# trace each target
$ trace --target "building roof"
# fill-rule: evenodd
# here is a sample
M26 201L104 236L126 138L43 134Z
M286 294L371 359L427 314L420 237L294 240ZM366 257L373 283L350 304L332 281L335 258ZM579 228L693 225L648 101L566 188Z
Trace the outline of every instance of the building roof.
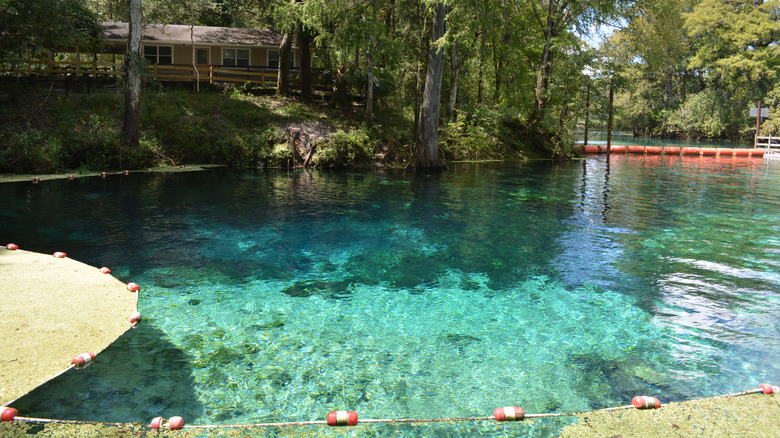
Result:
M193 35L191 40L191 26L187 25L165 24L152 24L143 26L142 41L147 42L169 43L174 44L190 44L193 39L196 44L209 45L245 45L269 47L279 47L282 37L280 33L270 30L200 26L192 26ZM126 41L128 37L129 27L127 22L101 22L105 41Z

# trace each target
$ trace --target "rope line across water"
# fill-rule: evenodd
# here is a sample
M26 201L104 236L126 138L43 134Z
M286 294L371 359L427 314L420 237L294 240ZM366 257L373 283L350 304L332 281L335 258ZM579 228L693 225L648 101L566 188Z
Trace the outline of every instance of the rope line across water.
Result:
M521 421L525 419L573 416L596 412L613 411L632 409L650 409L659 408L663 405L655 398L638 396L633 399L631 405L604 408L587 411L556 413L524 414L521 408L497 408L494 416L435 418L420 418L406 419L398 418L376 419L358 419L357 414L352 411L335 411L328 414L327 420L300 421L290 422L272 422L245 424L204 425L183 425L182 417L171 417L170 422L159 416L152 421L152 428L157 429L163 428L176 429L224 429L247 428L282 427L320 425L339 426L362 424L419 423L435 423L489 421ZM2 421L13 421L33 423L70 424L81 425L102 425L122 427L129 423L50 419L16 416L16 409L6 407L2 412ZM763 384L758 388L728 394L698 398L689 400L721 399L759 393L768 394L780 394L780 387L767 384ZM502 413L507 409L513 409L519 412L516 418L514 413L504 418ZM501 419L497 412L501 409Z

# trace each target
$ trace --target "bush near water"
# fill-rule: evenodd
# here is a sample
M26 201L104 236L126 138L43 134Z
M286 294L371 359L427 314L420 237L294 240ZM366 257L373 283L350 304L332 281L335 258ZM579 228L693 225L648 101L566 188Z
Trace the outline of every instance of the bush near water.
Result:
M316 151L311 160L311 166L321 168L367 167L376 165L404 166L410 162L414 152L413 115L388 107L378 111L375 124L370 128L363 123L363 109L358 106L346 110L329 108L324 104L306 104L290 99L254 95L237 88L228 88L223 92L196 92L165 89L147 90L142 94L141 115L142 136L139 148L126 147L121 141L124 94L112 91L68 95L32 88L6 87L0 93L0 172L19 173L41 173L116 170L185 163L218 164L237 168L286 167L292 164L287 128L315 123L328 126L331 132L316 141ZM544 147L548 139L531 129L514 113L479 107L473 114L461 114L452 122L442 121L440 129L440 151L448 161L469 160L518 160L530 157L566 156L573 152L563 147Z

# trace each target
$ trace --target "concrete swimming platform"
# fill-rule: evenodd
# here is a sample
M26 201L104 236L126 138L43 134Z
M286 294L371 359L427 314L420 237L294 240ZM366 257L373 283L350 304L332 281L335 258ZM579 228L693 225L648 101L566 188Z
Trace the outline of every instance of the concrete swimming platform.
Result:
M130 292L124 283L96 268L69 258L24 251L11 244L0 247L0 335L2 342L0 349L0 406L5 406L51 379L77 365L83 360L88 363L88 353L98 354L131 327L130 317L137 309L137 293Z

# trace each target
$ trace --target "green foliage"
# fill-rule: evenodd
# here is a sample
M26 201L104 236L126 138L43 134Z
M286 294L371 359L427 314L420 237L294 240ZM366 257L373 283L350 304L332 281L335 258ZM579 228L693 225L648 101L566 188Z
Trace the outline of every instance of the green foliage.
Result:
M336 168L355 167L368 164L376 151L376 144L372 141L367 128L364 126L357 129L347 132L340 130L332 135L330 141L323 141L317 144L317 148L312 160L313 166L321 168Z
M74 48L78 46L85 50L96 46L103 37L95 14L85 8L80 0L1 0L0 6L0 61L11 61L23 58L28 55L34 57L43 56L49 51Z
M690 136L712 138L722 138L728 128L730 115L720 103L723 99L723 93L717 90L707 89L699 93L689 96L679 110L670 112L667 119L669 132L684 132Z

